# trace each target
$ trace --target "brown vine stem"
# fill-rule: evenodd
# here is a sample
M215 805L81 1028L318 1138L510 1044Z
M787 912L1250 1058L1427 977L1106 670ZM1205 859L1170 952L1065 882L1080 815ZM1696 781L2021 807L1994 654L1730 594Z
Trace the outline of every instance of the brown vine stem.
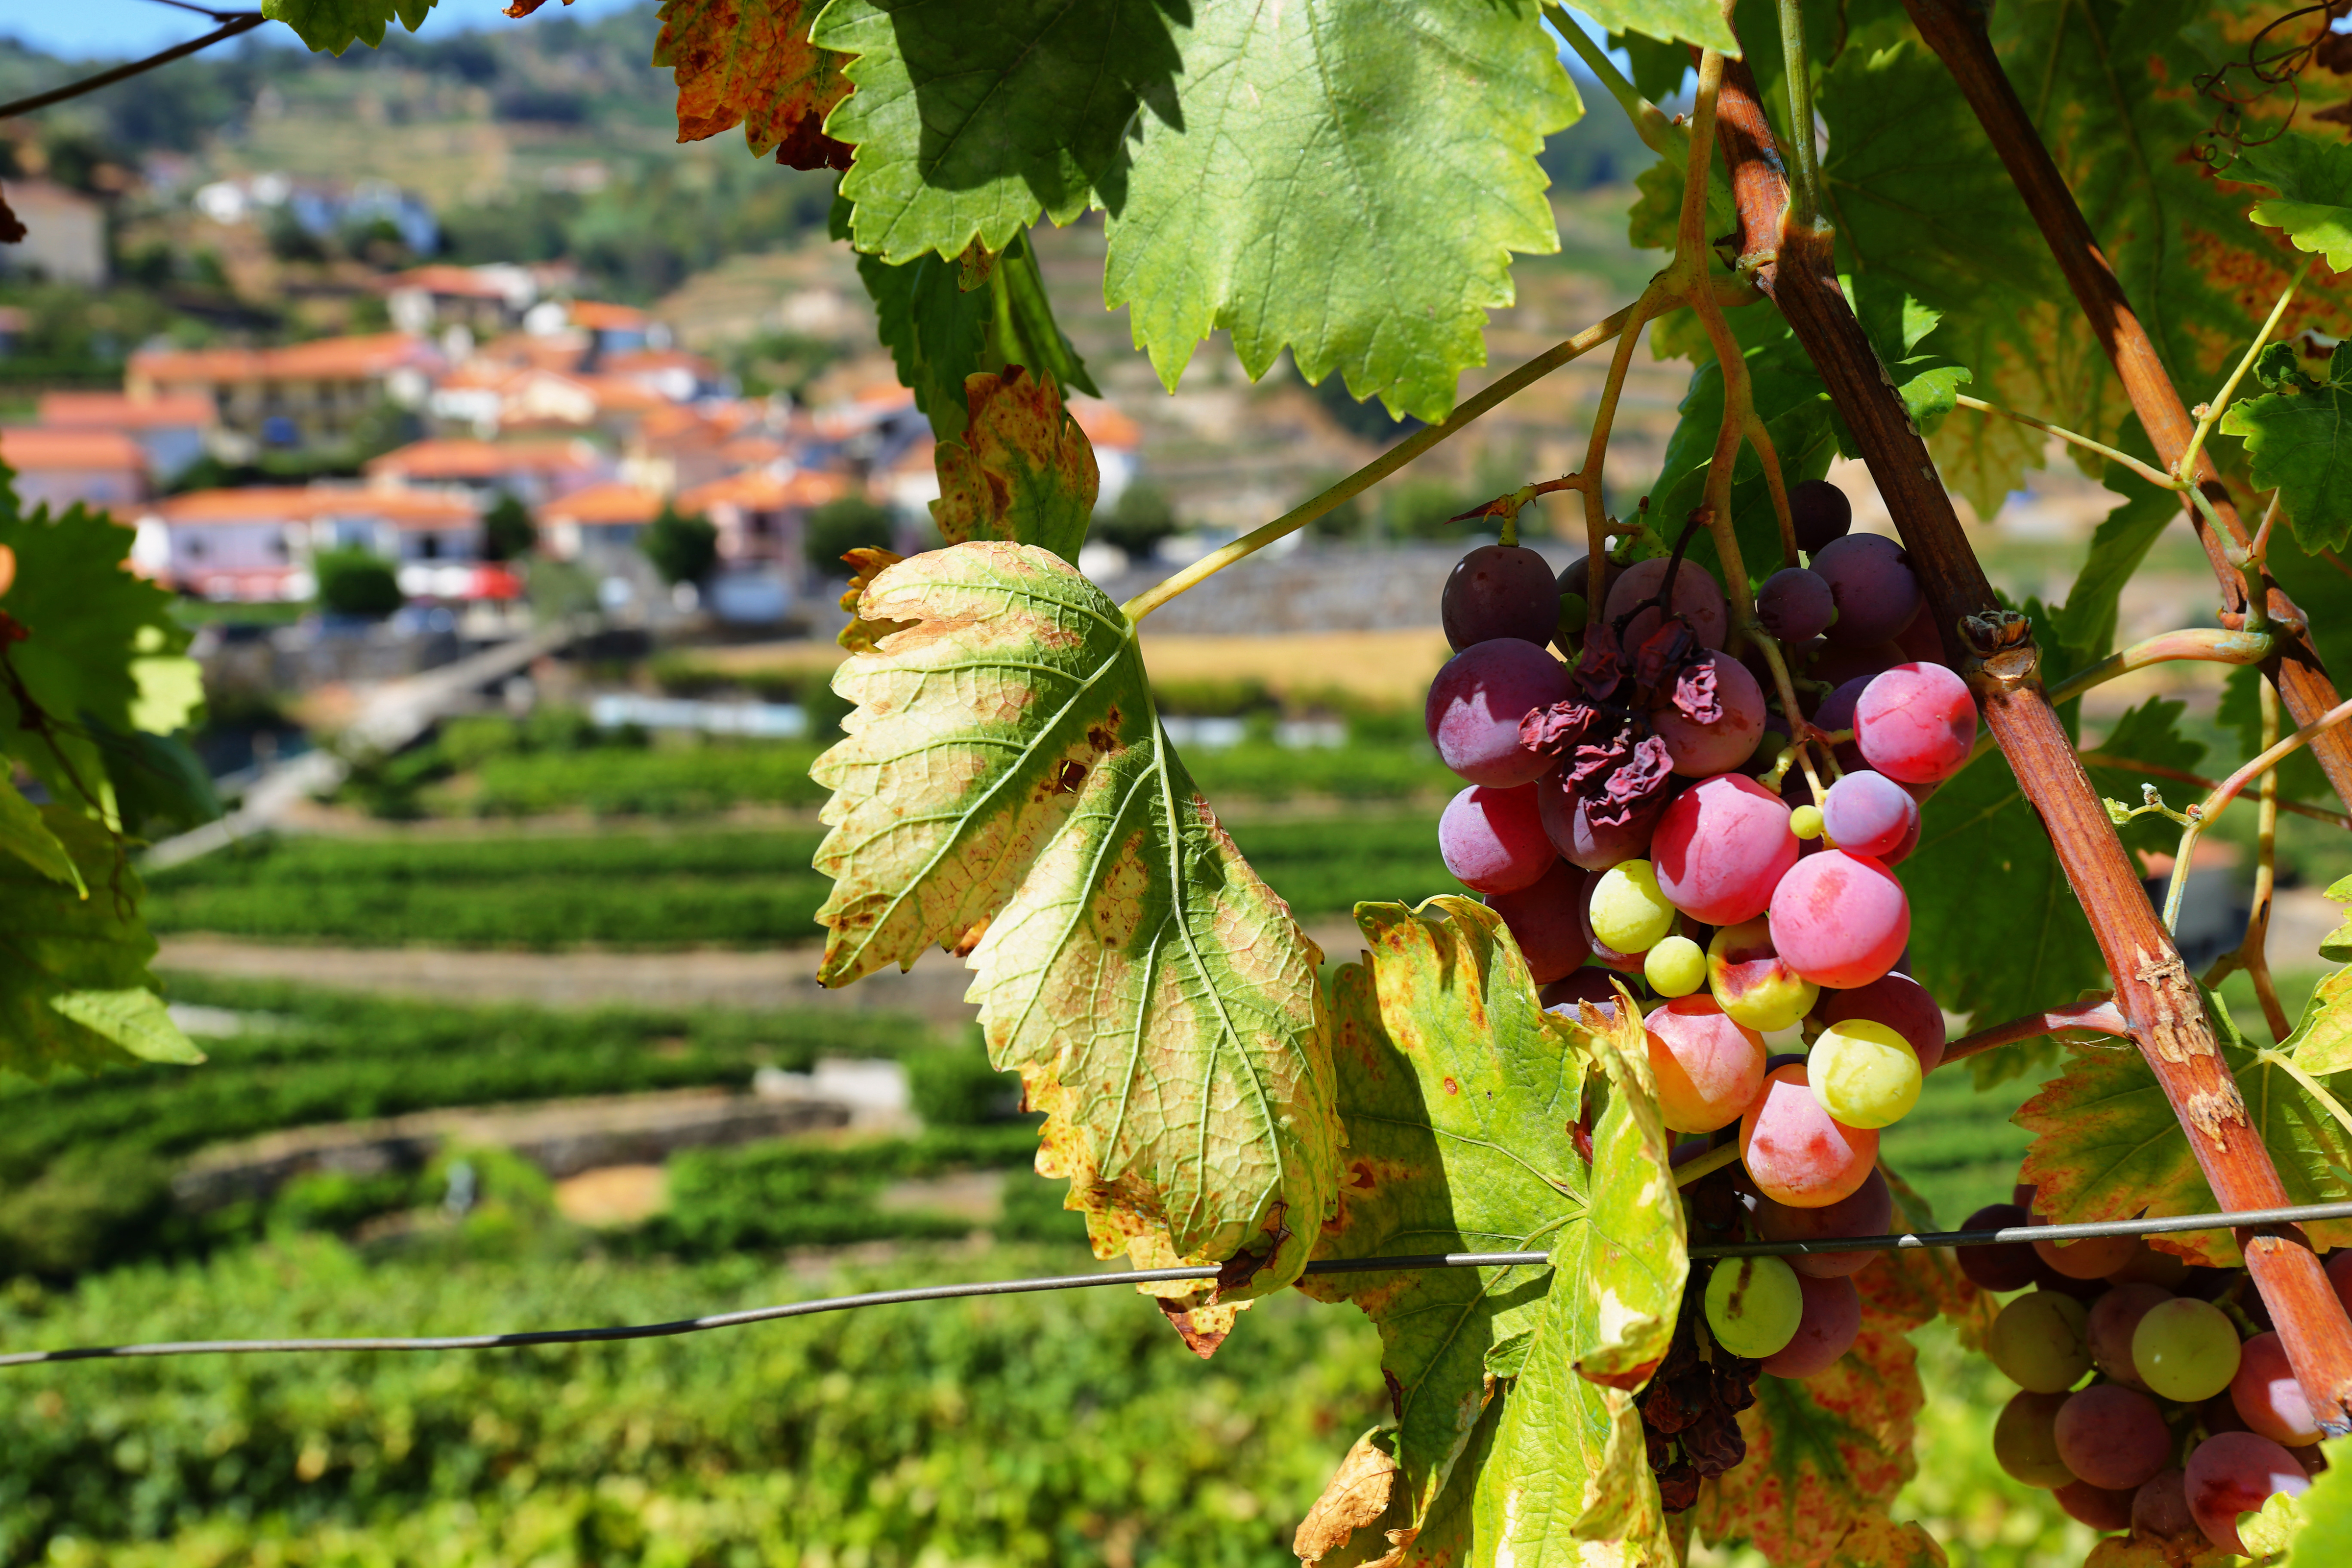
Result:
M1769 127L1744 65L1728 69L1717 116L1741 226L1741 268L1780 310L1827 385L1894 517L1955 663L1968 679L2023 793L2040 816L2117 986L2116 1004L2173 1108L2200 1167L2224 1208L2244 1212L2284 1206L2287 1199L2174 943L2143 893L2138 876L2040 682L2030 623L2000 606L1927 452L1842 292L1828 235L1787 226L1788 193ZM2330 1433L2352 1433L2352 1324L2305 1237L2294 1232L2242 1237L2246 1267L2263 1296L2318 1423Z
M2068 1005L2023 1016L1972 1033L1948 1044L1937 1068L1994 1049L2067 1030L2090 1030L2117 1037L2127 1037L2130 1032L2110 994L2102 993Z
M1905 0L1906 8L1926 42L1937 54L1967 98L2039 227L2115 368L2163 467L2175 470L2189 449L2196 427L2154 345L1991 47L1979 0ZM2235 505L2210 458L2200 452L2194 470L2189 517L2220 588L2223 625L2242 624L2251 602L2239 567L2251 543ZM2338 696L2307 635L2305 617L2290 598L2263 575L2263 614L2286 635L2265 669L2297 723L2308 723L2336 704ZM2338 731L2313 750L2338 796L2352 806L2352 735Z

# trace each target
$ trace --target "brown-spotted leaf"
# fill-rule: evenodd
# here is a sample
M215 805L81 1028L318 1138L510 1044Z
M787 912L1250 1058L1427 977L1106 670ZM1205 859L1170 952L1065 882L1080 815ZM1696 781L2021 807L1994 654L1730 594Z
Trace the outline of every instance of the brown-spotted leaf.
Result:
M940 442L935 458L942 497L930 504L935 521L950 543L990 538L1041 546L1075 563L1085 539L1098 490L1099 472L1088 440L1066 409L1053 378L1030 375L1017 364L1002 373L976 372L965 379L970 421L961 438Z
M815 865L836 883L818 919L829 929L819 980L839 986L893 962L906 968L932 942L969 955L975 1001L994 1065L1021 1071L1029 1105L1047 1113L1038 1169L1068 1178L1104 1256L1125 1245L1143 1267L1182 1262L1231 1264L1214 1293L1227 1302L1263 1294L1295 1279L1332 1199L1338 1132L1318 950L1235 849L1160 731L1133 627L1098 589L1056 555L1025 544L977 542L924 552L882 570L861 597L861 618L910 624L843 662L834 689L857 705L811 775L834 791Z
M910 627L914 623L868 621L858 616L856 608L867 586L880 572L904 559L894 552L877 547L860 547L845 552L842 560L852 568L852 574L839 602L840 607L854 617L836 634L836 644L850 652L868 651L882 637Z
M2053 1223L2089 1223L2112 1219L2210 1213L2221 1210L2170 1103L2139 1050L2127 1045L2071 1046L2067 1068L2022 1106L2011 1120L2035 1135L2019 1178L2036 1186L2035 1213ZM2200 992L2243 1105L2218 1102L2199 1108L2210 1131L2225 1141L2258 1140L2266 1146L2292 1205L2315 1204L2344 1199L2352 1165L2352 1133L2288 1071L2277 1052L2269 1059L2242 1038L2218 997ZM2232 1234L2223 1230L2149 1237L2152 1244L2196 1263L2236 1268L2242 1258ZM2322 1248L2352 1243L2352 1221L2314 1221L2305 1228ZM2352 1073L2320 1080L2338 1103L2352 1100Z
M1703 1486L1696 1511L1697 1531L1711 1542L1752 1543L1774 1564L1834 1563L1849 1540L1861 1544L1905 1540L1899 1526L1878 1524L1916 1468L1912 1452L1915 1421L1925 1399L1908 1333L1935 1313L1912 1282L1882 1259L1853 1277L1863 1304L1862 1328L1853 1347L1827 1371L1802 1382L1766 1376L1758 1382L1757 1403L1738 1416L1748 1447L1745 1462Z
M652 64L675 68L680 142L707 139L740 124L755 156L775 149L779 161L798 168L848 167L851 149L823 132L824 119L851 90L841 68L845 58L809 43L810 26L821 5L807 0L664 0Z

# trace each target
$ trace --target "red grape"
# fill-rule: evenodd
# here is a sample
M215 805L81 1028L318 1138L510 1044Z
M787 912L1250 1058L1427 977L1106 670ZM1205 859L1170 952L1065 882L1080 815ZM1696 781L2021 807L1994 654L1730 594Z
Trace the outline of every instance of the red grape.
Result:
M2250 1432L2231 1432L2210 1436L2189 1454L2185 1471L2185 1488L2191 1515L2209 1541L2225 1552L2246 1555L2236 1528L2239 1514L2259 1510L2269 1497L2281 1492L2297 1496L2309 1489L2310 1478L2285 1447Z
M1727 925L1751 920L1769 907L1774 890L1798 858L1798 842L1789 826L1789 807L1777 797L1743 775L1724 774L1704 780L1677 796L1665 810L1650 844L1660 888L1677 908L1704 924Z
M1961 677L1941 665L1903 664L1874 677L1855 706L1853 725L1861 752L1873 768L1901 783L1933 784L1948 778L1967 762L1977 737L1979 710Z
M1780 879L1769 900L1771 938L1776 950L1802 977L1824 987L1849 988L1866 984L1888 973L1902 953L1911 928L1907 901L1898 880L1880 862L1840 850L1825 850L1801 859Z
M1950 661L1945 651L1933 606L1923 604L1921 610L1893 640L1904 654L1904 661L1937 664L1948 666Z
M1736 1121L1758 1093L1764 1078L1765 1049L1760 1036L1726 1016L1709 995L1696 994L1669 1001L1650 1013L1645 1020L1649 1055L1656 1082L1658 1107L1665 1127L1677 1132L1711 1132Z
M1487 895L1486 902L1499 914L1526 959L1533 980L1539 985L1561 979L1583 964L1591 951L1581 930L1581 914L1587 893L1587 874L1564 862L1556 861L1534 884L1514 892Z
M2147 1394L2116 1384L2100 1384L2073 1394L2056 1415L2054 1433L2058 1455L2076 1477L2094 1485L2112 1489L2136 1489L2163 1468L2170 1456L2173 1443L2158 1405Z
M1808 1277L1800 1271L1798 1281L1803 1296L1802 1316L1795 1334L1782 1349L1761 1362L1761 1371L1780 1378L1808 1379L1826 1370L1844 1354L1857 1338L1861 1322L1861 1306L1857 1290L1849 1279Z
M1852 522L1852 503L1840 488L1825 479L1808 479L1790 488L1788 497L1795 538L1800 549L1811 555L1847 533Z
M1649 847L1654 828L1669 805L1664 795L1634 808L1623 824L1595 823L1593 803L1572 793L1565 769L1554 769L1536 781L1541 825L1554 847L1572 864L1588 870L1603 871L1627 859L1642 857Z
M1817 574L1801 567L1786 567L1769 576L1758 591L1755 603L1758 619L1767 632L1782 642L1795 647L1821 635L1835 615L1835 605L1827 584Z
M2103 1373L2118 1383L2135 1388L2145 1387L2131 1356L2132 1336L2145 1312L2172 1297L2170 1292L2156 1285L2136 1282L2115 1284L2091 1302L2086 1332L2095 1363Z
M2108 1490L2078 1479L2055 1489L2052 1496L2070 1517L2101 1532L2129 1529L2135 1490Z
M2142 1245L2137 1237L2126 1236L2094 1237L2072 1242L2032 1241L2034 1251L2052 1269L2072 1279L2100 1280L2129 1262ZM2030 1226L2052 1223L2038 1215L2029 1219Z
M1559 858L1543 829L1534 784L1505 789L1474 785L1460 791L1444 810L1437 828L1441 854L1449 872L1467 886L1482 893L1509 893L1535 883Z
M1527 712L1565 700L1570 692L1566 670L1558 658L1541 647L1516 638L1499 638L1474 645L1448 660L1433 680L1425 707L1425 726L1443 763L1470 783L1506 788L1532 781L1551 767L1553 761L1522 745L1519 725Z
M2342 1247L2333 1252L2326 1259L2326 1272L2337 1295L2348 1312L2352 1312L2352 1247Z
M1811 1093L1804 1067L1795 1064L1769 1072L1763 1088L1741 1118L1739 1142L1744 1166L1762 1195L1791 1207L1823 1207L1850 1195L1863 1184L1874 1169L1879 1138L1876 1131L1853 1129L1834 1121Z
M1825 830L1836 847L1883 860L1890 851L1900 849L1907 841L1916 842L1920 818L1917 803L1895 782L1869 769L1849 773L1829 786L1822 807Z
M1441 619L1449 644L1457 650L1491 639L1516 638L1541 646L1550 641L1558 628L1559 590L1549 564L1535 550L1499 544L1479 545L1466 553L1452 571L1442 593Z
M1813 1015L1823 1026L1856 1019L1869 1019L1887 1026L1907 1041L1918 1055L1923 1072L1933 1071L1942 1058L1948 1037L1941 1010L1920 984L1900 971L1892 971L1864 986L1822 993ZM2005 1224L2025 1224L2021 1208L2018 1218Z
M1754 677L1740 662L1717 650L1708 656L1716 679L1716 698L1721 715L1712 722L1702 724L1688 718L1670 701L1657 708L1650 715L1653 731L1666 744L1675 773L1700 778L1737 768L1754 753L1763 732L1766 711L1765 698Z
M1834 541L1811 556L1811 568L1828 584L1838 610L1837 619L1824 634L1832 643L1854 647L1886 642L1909 623L1923 603L1919 583L1898 543L1876 534L1851 534Z
M2281 1339L2274 1331L2265 1331L2244 1342L2240 1365L2229 1389L2232 1405L2252 1432L2294 1448L2318 1442L2321 1436L2305 1395L2290 1365Z
M1874 1168L1861 1186L1846 1197L1831 1205L1811 1208L1791 1207L1768 1198L1759 1200L1755 1217L1761 1238L1777 1243L1887 1235L1893 1221L1893 1196L1883 1176ZM1815 1279L1841 1278L1860 1272L1881 1255L1874 1250L1787 1254L1785 1260L1801 1275Z
M2168 1467L2136 1490L2131 1509L2131 1527L2136 1534L2157 1542L2181 1542L2201 1541L2201 1532L2191 1511L2187 1495L2185 1472L2179 1467Z
M2106 1277L2110 1283L2118 1284L2134 1282L2153 1284L2170 1291L2178 1291L2190 1277L2189 1266L2176 1255L2149 1247L2138 1253L2126 1265Z
M1957 1261L1964 1275L1982 1289L1999 1293L2020 1289L2032 1282L2035 1258L2030 1246L2023 1243L2000 1243L1957 1247ZM1970 1231L2007 1229L2026 1224L2026 1211L2016 1204L1996 1204L1980 1208L1969 1216L1960 1228Z
M1675 567L1673 610L1686 621L1699 642L1710 648L1722 648L1727 637L1728 614L1721 587L1703 567L1685 559ZM1639 562L1619 573L1610 587L1603 615L1612 622L1633 611L1635 606L1660 595L1670 559L1660 557ZM1655 606L1633 616L1621 636L1621 645L1628 649L1636 648L1660 625L1661 617Z

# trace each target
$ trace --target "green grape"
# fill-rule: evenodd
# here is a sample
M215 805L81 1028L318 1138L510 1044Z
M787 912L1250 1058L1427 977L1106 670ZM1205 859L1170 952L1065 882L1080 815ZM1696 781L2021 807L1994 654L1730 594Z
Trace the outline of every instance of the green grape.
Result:
M1692 994L1707 984L1707 967L1704 951L1690 938L1675 935L1665 938L1649 949L1644 959L1644 976L1651 987L1663 996L1673 998Z
M2059 1455L2054 1432L2055 1415L2070 1396L2061 1393L2026 1392L2013 1395L1997 1417L1990 1445L1997 1462L2008 1476L2026 1486L2045 1489L2065 1486L2076 1479Z
M2134 1367L2150 1390L2164 1398L2190 1404L2207 1399L2228 1388L2238 1369L2242 1350L2233 1323L2219 1308L2195 1298L2174 1298L2148 1309L2132 1334L2131 1352Z
M2087 1335L2087 1309L2070 1296L2038 1289L2014 1299L2002 1308L1987 1336L1986 1353L2002 1373L2029 1392L2055 1394L2070 1388L2094 1363Z
M1589 905L1592 935L1615 952L1629 954L1646 952L1672 931L1677 912L1659 889L1651 861L1631 858L1610 868L1595 879Z
M1823 814L1817 805L1804 805L1797 807L1791 812L1790 821L1790 831L1800 839L1811 841L1821 837L1824 830Z
M1705 1316L1717 1343L1734 1355L1759 1360L1782 1351L1795 1336L1803 1316L1803 1292L1792 1268L1778 1257L1728 1258L1717 1263L1709 1279L1705 1299Z
M1908 1113L1920 1097L1923 1075L1917 1054L1900 1034L1885 1024L1866 1019L1848 1019L1830 1026L1816 1040L1807 1060L1810 1083L1815 1096L1834 1119L1849 1126L1872 1130L1888 1126Z

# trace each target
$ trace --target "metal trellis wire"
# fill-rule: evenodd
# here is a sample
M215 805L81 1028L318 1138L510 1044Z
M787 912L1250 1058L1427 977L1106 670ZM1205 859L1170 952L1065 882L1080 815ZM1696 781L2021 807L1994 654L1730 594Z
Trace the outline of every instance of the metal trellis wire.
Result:
M860 1293L656 1323L459 1336L171 1342L0 1353L0 1367L76 1361L220 1353L467 1351L661 1338L874 1306L1111 1286L1195 1281L1217 1278L1218 1267L1202 1266L984 1281ZM1692 1259L1823 1252L1900 1250L2179 1233L2211 1229L2261 1229L2318 1220L2352 1218L2352 1201L2266 1209L2095 1223L1833 1238L1801 1242L1704 1244L1687 1248ZM1391 1272L1445 1268L1493 1268L1545 1265L1549 1253L1521 1251L1421 1255L1310 1261L1304 1271L1312 1274Z

